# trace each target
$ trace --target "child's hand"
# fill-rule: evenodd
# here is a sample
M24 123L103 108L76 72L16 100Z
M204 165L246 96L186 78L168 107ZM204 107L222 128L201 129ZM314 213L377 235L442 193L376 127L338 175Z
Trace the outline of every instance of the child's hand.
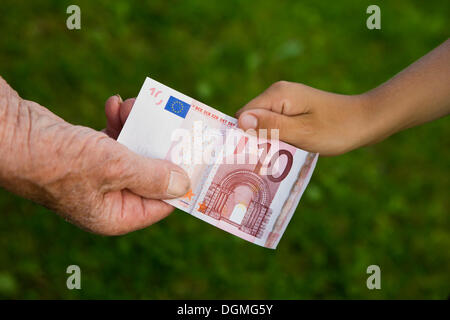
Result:
M279 129L279 139L305 150L319 153L323 155L338 155L370 142L370 132L369 119L364 96L349 96L330 93L319 90L297 83L281 81L272 85L264 92L250 102L235 114L239 119L239 126L243 129L269 129L268 133L270 136L270 129Z
M301 84L282 81L276 83L259 96L251 101L237 113L241 129L280 129L279 138L302 149L324 155L337 155L365 145L380 141L397 132L444 116L450 113L450 39L382 85L361 95L349 96L330 93L315 89Z

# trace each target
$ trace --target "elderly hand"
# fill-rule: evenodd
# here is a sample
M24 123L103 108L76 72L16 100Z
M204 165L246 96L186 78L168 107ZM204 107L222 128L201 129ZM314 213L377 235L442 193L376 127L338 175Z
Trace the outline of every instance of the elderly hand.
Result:
M167 161L145 158L136 154L114 140L117 136L132 106L132 99L123 103L118 96L110 97L106 103L106 111L108 122L106 134L86 127L72 125L66 122L35 102L23 100L0 76L0 186L43 205L59 213L69 221L89 231L105 235L119 235L149 226L167 216L174 208L161 200L182 196L187 192L190 183L187 175L181 168Z

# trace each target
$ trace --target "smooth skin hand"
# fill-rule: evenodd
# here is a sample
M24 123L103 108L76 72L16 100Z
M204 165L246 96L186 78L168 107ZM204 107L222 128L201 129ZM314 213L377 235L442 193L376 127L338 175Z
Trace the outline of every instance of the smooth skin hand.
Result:
M124 146L115 141L131 108L130 100L123 103L119 96L110 97L106 103L105 109L109 125L102 133L86 127L71 125L35 102L24 100L0 76L0 186L12 192L41 204L61 214L64 218L86 230L103 235L119 235L149 226L167 216L174 208L160 200L180 197L188 191L190 182L185 172L179 167L167 161L145 158L132 152Z
M325 92L302 84L283 81L275 83L236 113L241 128L245 130L252 129L279 129L279 138L299 148L326 156L338 155L360 147L378 142L397 132L444 116L450 113L450 39L382 85L366 93L358 95L344 95Z

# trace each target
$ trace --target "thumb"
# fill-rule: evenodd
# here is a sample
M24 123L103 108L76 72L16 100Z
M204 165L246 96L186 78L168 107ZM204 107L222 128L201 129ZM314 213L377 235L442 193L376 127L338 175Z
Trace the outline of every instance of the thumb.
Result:
M120 181L120 188L124 189L128 189L134 193L148 199L167 199L180 197L188 192L190 185L189 177L183 169L167 160L154 159L141 156L131 151L124 146L124 150L118 165L118 169L112 169L113 177L116 181Z
M267 136L271 138L271 129L277 129L279 134L279 139L291 144L297 144L299 137L300 131L298 127L298 121L297 117L284 115L279 113L264 109L253 109L250 111L246 111L239 116L238 123L239 127L244 130L253 129L257 131L261 129L268 129Z

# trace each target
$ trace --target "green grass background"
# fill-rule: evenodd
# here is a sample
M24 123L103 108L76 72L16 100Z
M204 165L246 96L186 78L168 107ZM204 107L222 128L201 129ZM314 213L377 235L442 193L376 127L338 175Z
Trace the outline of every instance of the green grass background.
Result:
M42 207L0 189L0 298L189 298L267 298L271 299L348 298L445 298L449 296L450 270L449 199L450 121L448 117L396 135L381 143L334 158L320 158L310 184L277 250L264 249L234 237L180 211L150 228L119 237L100 237L80 230ZM345 94L361 93L383 82L448 38L450 5L449 1L170 1L32 1L2 0L0 4L0 73L24 98L36 101L71 122L100 129L105 126L104 101L110 95L120 93L124 98L136 95L147 75L230 115L276 80L287 80L300 82L322 89ZM82 28L79 32L66 29L66 7L74 2L82 8ZM66 289L66 267L72 264L80 265L82 272L82 291ZM372 264L380 265L382 274L382 289L371 291L366 288L366 267ZM371 3L381 6L382 30L366 29L366 9Z

